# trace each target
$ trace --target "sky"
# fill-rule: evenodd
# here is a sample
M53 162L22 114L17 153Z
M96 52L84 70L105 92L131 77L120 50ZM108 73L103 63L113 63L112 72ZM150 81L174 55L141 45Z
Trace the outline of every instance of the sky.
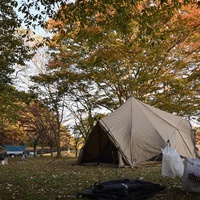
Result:
M45 57L45 53L46 49L44 48L43 50L39 50L37 55L33 57L34 58L30 61L26 62L26 66L22 66L18 65L15 66L16 70L17 71L13 74L14 80L14 82L16 86L19 90L23 90L27 91L29 86L31 86L30 76L37 75L39 72L39 65L44 65L46 56ZM49 33L42 28L38 25L39 26L31 27L31 30L35 32L35 35L39 41L42 37L49 35L47 36L50 36ZM18 12L18 9L24 2L27 2L27 0L17 0L18 2L18 8L17 8L15 9L17 14L19 18L23 20L25 15L20 12ZM35 15L35 14L40 13L34 9L31 9L31 13ZM25 23L22 23L22 28L26 29ZM47 17L46 20L48 19ZM42 60L43 58L43 62Z
M36 34L37 35L43 35L47 33L39 26L35 26L34 29L32 26L31 28ZM21 17L22 21L24 18L24 14L18 11L18 9L23 3L24 2L28 1L26 0L17 0L18 2L18 8L16 8L16 12L20 19ZM35 15L40 13L40 12L36 10L33 8L30 10L31 14ZM23 23L22 22L22 27L26 28L25 24ZM47 17L46 20L48 19Z

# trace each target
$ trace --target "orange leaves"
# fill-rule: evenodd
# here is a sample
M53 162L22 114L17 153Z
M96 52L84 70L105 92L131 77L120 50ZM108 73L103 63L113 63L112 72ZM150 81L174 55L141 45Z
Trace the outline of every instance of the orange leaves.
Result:
M180 12L180 16L183 22L184 23L191 27L196 27L200 28L200 9L195 5L193 4L188 5L187 7L183 7Z

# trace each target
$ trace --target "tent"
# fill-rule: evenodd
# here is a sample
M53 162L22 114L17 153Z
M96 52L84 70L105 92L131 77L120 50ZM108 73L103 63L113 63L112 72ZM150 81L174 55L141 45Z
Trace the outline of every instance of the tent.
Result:
M146 104L132 97L125 102L125 103L112 113L105 117L99 120L91 132L77 160L77 164L93 164L106 163L115 164L120 167L124 166L128 166L132 167L140 162L149 160L161 154L161 151L167 144L168 139L171 144L181 156L186 157L193 158L197 157L195 142L195 136L189 121Z
M7 151L7 155L23 155L24 151L26 147L27 146L22 145L16 146L9 145L5 145L6 151Z

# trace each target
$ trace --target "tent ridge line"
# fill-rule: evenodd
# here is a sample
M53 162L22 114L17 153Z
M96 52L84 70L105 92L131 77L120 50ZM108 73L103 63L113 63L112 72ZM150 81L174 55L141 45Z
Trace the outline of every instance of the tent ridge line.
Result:
M137 100L139 103L140 103L151 112L153 113L158 117L164 121L168 124L175 128L175 129L179 131L179 129L177 128L180 124L183 119L184 118L180 117L181 119L181 120L178 125L177 127L173 125L166 120L161 117L150 109L148 108L146 104L142 102ZM161 110L161 111L166 112L166 111ZM142 113L146 114L144 112ZM156 107L156 109L157 109L157 108ZM140 108L140 110L141 110L141 109ZM173 115L173 114L172 113L172 115ZM145 116L146 116L147 115L145 115ZM177 117L178 117L178 116L177 115Z
M146 118L155 129L157 132L158 134L159 132L154 126L151 121L150 121L146 115L142 110L140 107L141 106L138 106L141 111L145 116ZM136 99L135 99L137 104L141 103L144 107L143 103L144 105L144 103ZM147 109L151 111L150 109L145 106ZM162 136L161 138L163 139ZM154 112L153 111L153 113L154 113ZM158 115L158 117L159 117L159 116ZM162 119L162 118L161 117L161 119Z

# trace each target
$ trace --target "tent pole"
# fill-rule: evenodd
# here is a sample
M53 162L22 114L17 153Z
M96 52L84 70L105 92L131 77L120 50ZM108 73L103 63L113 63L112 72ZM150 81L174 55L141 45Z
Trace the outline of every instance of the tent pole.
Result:
M102 157L100 149L101 145L101 141L100 132L100 127L98 125L98 139L99 143L98 141L99 147L99 151L98 155L99 153L98 159L99 157L99 160L97 164L97 166L100 162Z

